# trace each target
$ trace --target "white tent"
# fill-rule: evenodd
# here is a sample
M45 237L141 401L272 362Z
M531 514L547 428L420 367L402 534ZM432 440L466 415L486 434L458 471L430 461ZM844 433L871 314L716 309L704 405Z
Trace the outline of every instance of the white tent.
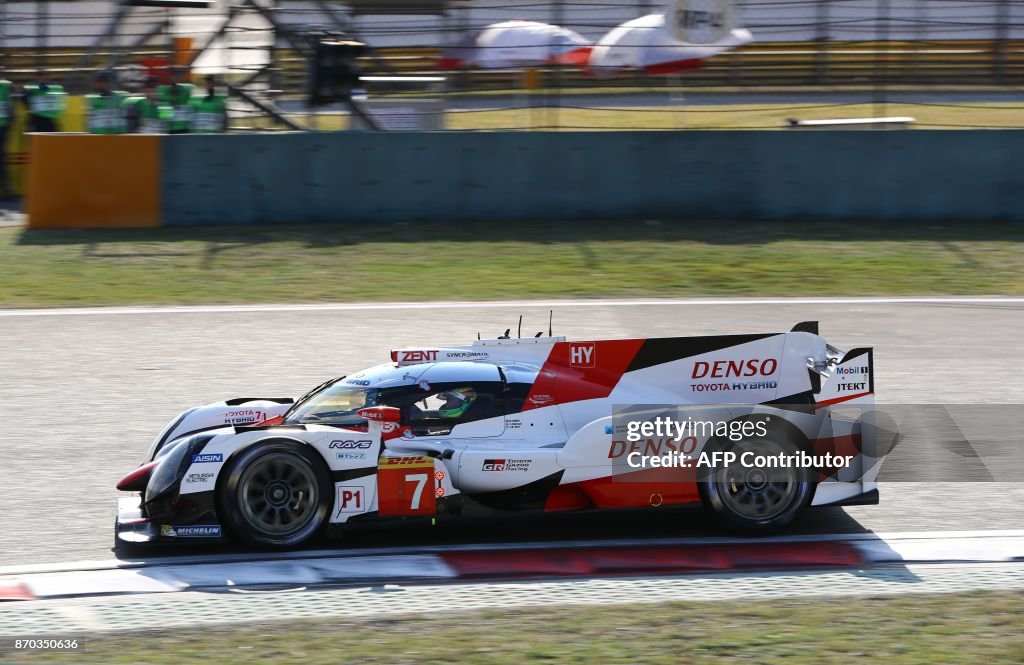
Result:
M727 0L677 0L666 13L652 14L627 21L608 32L596 43L590 53L589 67L597 76L610 76L623 69L640 69L652 74L669 74L696 67L709 58L753 41L753 37L748 29L735 27L731 2Z
M469 66L492 68L528 67L557 62L582 65L586 63L591 43L576 32L559 26L534 21L510 20L487 26L461 45L446 50L440 66L451 69Z

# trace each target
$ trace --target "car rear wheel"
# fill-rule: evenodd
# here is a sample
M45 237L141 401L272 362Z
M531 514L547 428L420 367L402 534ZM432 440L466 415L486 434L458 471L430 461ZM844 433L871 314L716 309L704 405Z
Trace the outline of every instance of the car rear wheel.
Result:
M239 454L231 463L219 493L219 503L226 526L233 535L253 545L275 548L294 547L306 542L318 534L327 522L333 498L331 477L326 465L317 455L298 443L287 441L258 443Z
M794 466L772 466L769 460L789 457L799 452L798 448L783 434L769 432L768 436L724 443L718 450L735 453L735 462L707 470L699 480L700 493L705 504L729 529L750 533L765 533L773 531L792 521L809 502L812 494L812 470ZM744 459L751 463L746 466L740 462ZM760 459L768 463L756 464Z

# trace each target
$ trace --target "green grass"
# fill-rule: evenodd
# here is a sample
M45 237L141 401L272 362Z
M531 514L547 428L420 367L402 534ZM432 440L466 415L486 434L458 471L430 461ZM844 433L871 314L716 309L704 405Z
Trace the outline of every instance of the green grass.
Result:
M840 599L673 603L562 608L556 607L460 614L457 608L441 607L432 615L394 618L352 619L340 606L335 616L315 622L270 623L213 628L203 627L154 633L91 637L83 653L18 653L19 662L179 664L266 663L305 665L348 663L433 663L477 665L519 665L533 663L569 663L611 665L629 663L657 665L780 663L787 665L847 665L851 663L941 664L946 663L1020 663L1024 658L1024 595L1004 592L899 597L887 599Z
M920 104L890 104L880 107L870 104L838 105L815 101L787 104L753 104L632 107L627 95L620 101L620 107L612 110L577 108L504 109L480 111L448 111L445 117L445 128L453 130L488 129L525 129L538 128L567 129L580 128L604 130L651 129L699 129L782 128L787 119L794 118L804 120L872 117L882 114L889 116L907 116L915 118L917 126L930 128L991 127L1024 127L1024 107L1020 103ZM302 125L326 131L348 129L348 116L323 114L312 121L310 116L297 114L290 116ZM265 128L273 127L268 118L237 121L236 125ZM537 97L536 104L555 103L549 98ZM565 97L560 104L573 106L573 98ZM507 102L497 101L495 107L503 106Z
M124 304L294 302L380 300L460 300L543 297L954 294L1024 294L1024 226L1011 224L953 224L945 225L779 222L686 223L638 221L634 222L463 224L406 223L254 227L169 228L148 230L0 230L0 307L19 307Z

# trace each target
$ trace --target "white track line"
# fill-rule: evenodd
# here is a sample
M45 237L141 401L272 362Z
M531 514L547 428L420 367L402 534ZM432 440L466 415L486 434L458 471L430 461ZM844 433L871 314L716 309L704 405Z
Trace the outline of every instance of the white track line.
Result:
M588 548L594 547L667 546L788 543L801 542L906 543L931 540L1024 538L1024 530L984 530L980 531L864 533L795 535L751 539L722 537L662 538L466 544L421 546L417 545L381 548L299 550L288 552L259 552L155 557L147 559L112 559L17 565L0 567L0 577L49 573L145 568L161 566L202 565L229 563L251 563L329 558L336 559L375 556L410 556L460 551L489 551Z
M710 299L704 298L682 299L638 299L526 300L520 301L349 303L272 304L254 305L206 305L184 306L54 308L0 310L0 317L161 314L258 313L287 312L399 310L530 308L662 306L732 306L765 305L881 305L904 304L975 305L991 304L1010 305L1024 304L1024 297L995 296L975 297L865 297L759 298L755 299L731 298Z

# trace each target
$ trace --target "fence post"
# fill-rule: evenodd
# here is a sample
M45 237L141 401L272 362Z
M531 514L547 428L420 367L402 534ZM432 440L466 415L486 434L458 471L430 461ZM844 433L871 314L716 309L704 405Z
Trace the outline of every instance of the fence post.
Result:
M554 90L554 127L556 130L560 128L560 118L561 100L563 80L563 65L557 62L555 65ZM555 4L555 17L554 24L560 27L564 27L564 21L565 17L564 8L564 0L554 0Z
M6 72L8 68L7 18L6 11L7 3L0 3L0 71Z
M918 0L916 7L915 22L916 26L914 30L915 40L913 47L912 58L910 70L912 82L916 84L921 84L926 83L927 74L922 75L922 58L921 51L927 47L929 35L928 32L928 0Z
M887 90L889 47L890 0L877 0L877 21L874 76L875 80L874 91L874 116L879 117L885 117L887 108Z
M996 22L994 28L994 44L993 55L994 75L997 83L1004 83L1006 78L1007 61L1009 42L1010 16L1010 0L998 0L996 7Z
M819 85L826 85L828 77L829 42L830 38L829 29L830 8L831 0L820 0L817 4L817 15L816 20L817 24L816 45L815 83Z
M49 8L46 0L39 0L36 2L37 36L37 43L38 47L37 60L37 69L47 69L46 51L48 44L48 34L49 27L48 12Z

